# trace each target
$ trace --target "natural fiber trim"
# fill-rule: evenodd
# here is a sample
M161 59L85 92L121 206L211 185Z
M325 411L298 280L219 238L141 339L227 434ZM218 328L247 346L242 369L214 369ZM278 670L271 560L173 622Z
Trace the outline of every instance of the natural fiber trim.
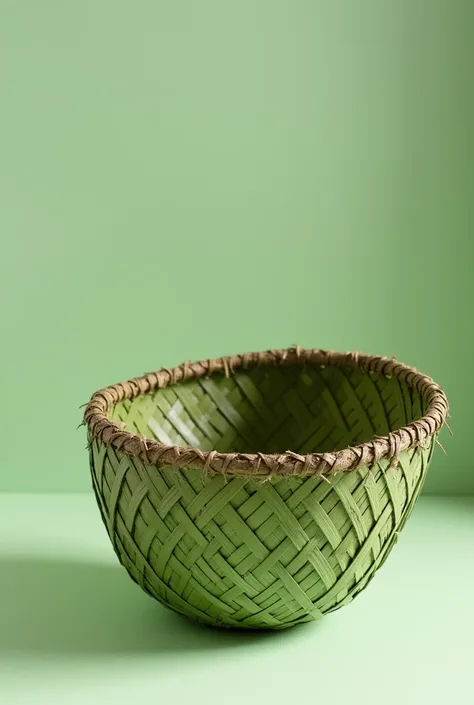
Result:
M192 363L187 362L172 369L164 369L102 389L93 395L85 410L84 423L88 426L89 440L98 439L120 451L136 457L148 465L158 464L176 468L191 468L201 470L209 474L222 474L229 477L267 477L275 475L289 475L303 477L317 474L325 477L335 473L353 471L364 465L373 465L383 459L389 460L392 465L396 464L400 453L415 446L425 446L429 438L440 431L446 421L449 409L448 400L441 387L430 378L391 358L367 355L355 352L342 353L298 347L245 354ZM198 448L167 445L126 431L109 418L108 412L120 401L136 397L170 385L197 378L222 373L228 376L238 369L246 369L259 365L283 366L296 364L347 367L358 371L398 377L421 394L427 408L422 418L383 437L378 437L359 445L328 453L297 454L289 450L282 454L244 453L222 453L215 451L202 451Z

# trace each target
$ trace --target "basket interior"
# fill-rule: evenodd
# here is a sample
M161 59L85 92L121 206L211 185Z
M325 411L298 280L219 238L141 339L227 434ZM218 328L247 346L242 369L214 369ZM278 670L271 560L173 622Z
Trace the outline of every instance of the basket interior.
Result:
M424 410L422 395L400 379L331 366L315 366L303 368L297 365L276 367L266 366L237 371L228 378L220 374L166 387L131 400L127 399L116 405L110 414L112 419L122 424L127 430L169 445L197 447L205 451L282 453L289 450L299 453L330 452L370 440L376 435L385 435L422 417Z

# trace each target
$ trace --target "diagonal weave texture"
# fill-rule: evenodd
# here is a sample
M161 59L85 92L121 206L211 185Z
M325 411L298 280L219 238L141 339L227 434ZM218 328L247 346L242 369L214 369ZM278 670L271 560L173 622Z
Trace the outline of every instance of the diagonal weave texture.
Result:
M347 603L364 588L388 554L411 511L423 483L437 433L445 421L448 406L444 394L431 380L396 362L378 358L293 349L194 364L154 374L155 385L148 383L151 375L95 393L86 411L93 485L102 516L117 555L133 579L149 594L178 612L214 625L255 628L280 628L315 619Z

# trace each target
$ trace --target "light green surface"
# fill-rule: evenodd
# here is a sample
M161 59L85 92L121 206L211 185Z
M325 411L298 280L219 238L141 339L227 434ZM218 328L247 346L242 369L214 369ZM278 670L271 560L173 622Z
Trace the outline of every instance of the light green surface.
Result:
M374 705L446 705L472 705L472 677L474 614L471 588L474 580L474 501L422 497L395 549L367 590L349 606L318 622L285 631L262 634L231 633L200 628L168 611L141 592L118 565L90 494L63 496L0 496L0 702L10 705L95 705L112 702L116 705L157 701L174 704L231 705L260 702L259 689L264 688L264 702L285 705L290 701L305 705L323 702Z
M4 0L0 8L1 109L0 114L0 328L2 375L0 489L15 491L81 491L90 486L82 432L75 433L80 405L100 386L185 360L294 344L392 355L427 372L446 388L452 404L455 443L445 439L450 458L436 457L426 487L434 493L473 491L471 413L473 328L469 321L474 295L472 276L473 53L472 32L474 5L468 0L427 0L311 2L300 0L206 0L199 2Z

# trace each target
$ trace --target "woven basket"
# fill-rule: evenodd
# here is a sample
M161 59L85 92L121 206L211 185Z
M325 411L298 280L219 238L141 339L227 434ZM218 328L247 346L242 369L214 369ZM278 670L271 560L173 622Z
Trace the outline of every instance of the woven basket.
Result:
M445 423L449 405L442 389L427 377L392 359L355 353L346 354L297 348L242 355L167 368L96 392L86 409L93 486L106 528L122 565L146 592L175 611L211 625L246 628L280 628L316 619L350 602L366 586L393 546L421 490L438 432Z

